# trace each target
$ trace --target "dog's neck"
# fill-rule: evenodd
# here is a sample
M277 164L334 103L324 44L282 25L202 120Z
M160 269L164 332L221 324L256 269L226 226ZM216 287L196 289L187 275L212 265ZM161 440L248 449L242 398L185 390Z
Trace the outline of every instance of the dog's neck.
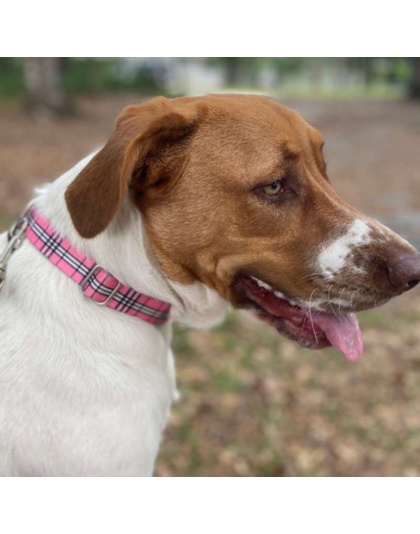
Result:
M92 239L82 239L73 226L64 198L66 189L93 156L93 154L83 160L51 184L39 189L39 194L33 203L52 224L59 234L69 239L73 246L90 257L124 283L129 285L137 291L170 303L171 307L170 319L187 326L200 327L209 327L221 320L229 304L215 292L199 282L186 286L165 278L148 245L140 211L135 207L130 198L126 199L116 219L103 233Z

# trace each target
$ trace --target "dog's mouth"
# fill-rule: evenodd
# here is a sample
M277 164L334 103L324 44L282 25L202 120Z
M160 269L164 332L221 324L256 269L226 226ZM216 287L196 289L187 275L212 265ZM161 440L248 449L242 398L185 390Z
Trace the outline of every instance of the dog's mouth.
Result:
M304 347L318 349L334 346L344 355L347 360L353 362L359 359L363 350L363 343L361 333L357 319L354 313L334 314L314 310L291 301L281 293L262 281L252 276L246 275L240 275L237 282L242 288L247 298L248 307L252 308L256 313L258 317L272 325L282 334L297 342Z

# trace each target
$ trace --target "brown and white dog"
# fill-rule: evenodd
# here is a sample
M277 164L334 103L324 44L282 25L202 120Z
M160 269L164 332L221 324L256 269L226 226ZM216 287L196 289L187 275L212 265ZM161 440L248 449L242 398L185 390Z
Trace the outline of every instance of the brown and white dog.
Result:
M85 300L78 287L26 241L11 257L0 299L0 472L4 475L150 475L176 389L170 347L172 321L197 327L208 327L220 320L228 306L251 309L285 335L306 347L319 348L335 345L350 361L358 358L362 350L361 334L353 312L377 306L415 286L420 278L420 259L415 250L403 239L341 200L330 184L322 152L323 140L319 133L294 112L263 96L212 95L203 97L174 99L156 98L144 104L126 108L117 120L116 130L105 146L42 190L32 203L71 244L137 291L171 304L170 322L156 326ZM0 252L7 244L7 235L0 236Z

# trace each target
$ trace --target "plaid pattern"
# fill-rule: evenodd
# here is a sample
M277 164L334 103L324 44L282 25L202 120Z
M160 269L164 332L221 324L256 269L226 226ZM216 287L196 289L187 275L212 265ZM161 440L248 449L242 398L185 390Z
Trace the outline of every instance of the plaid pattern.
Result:
M26 235L29 241L48 259L75 282L80 285L84 295L99 305L105 306L156 325L162 324L168 320L170 308L170 304L137 292L130 287L121 283L113 276L92 260L74 248L67 239L58 235L48 221L33 209L27 215L29 223L26 231Z

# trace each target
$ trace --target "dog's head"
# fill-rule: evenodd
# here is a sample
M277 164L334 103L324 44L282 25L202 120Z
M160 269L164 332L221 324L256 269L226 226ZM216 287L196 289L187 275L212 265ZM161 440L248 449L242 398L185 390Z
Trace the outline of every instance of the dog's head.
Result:
M319 133L294 112L265 97L238 95L215 95L198 98L155 99L141 105L126 108L118 119L115 132L103 149L89 163L67 190L66 200L74 225L82 237L91 238L104 231L116 215L125 196L129 194L142 214L150 243L162 270L169 279L186 285L198 281L215 290L236 307L251 308L285 335L309 347L337 346L349 359L356 359L361 351L361 338L354 312L379 305L417 284L420 278L420 260L415 250L404 240L376 221L358 212L339 197L329 182L322 152L323 140Z

